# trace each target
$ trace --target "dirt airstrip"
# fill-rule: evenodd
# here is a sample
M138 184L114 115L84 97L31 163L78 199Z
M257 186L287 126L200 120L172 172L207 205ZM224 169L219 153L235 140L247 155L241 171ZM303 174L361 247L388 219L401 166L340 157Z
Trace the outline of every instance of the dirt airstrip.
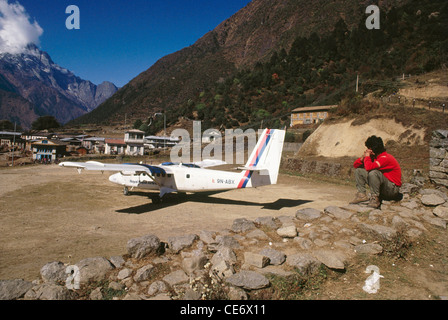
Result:
M69 264L73 264L85 258L100 256L106 257L125 254L127 240L147 234L155 234L164 242L169 236L196 233L202 230L218 231L231 227L233 220L240 218L255 219L262 216L293 216L299 208L309 207L322 210L329 205L344 206L352 198L355 191L355 187L324 183L296 177L281 175L278 184L254 189L235 190L209 195L198 194L172 195L167 203L152 204L147 192L138 191L129 196L123 196L121 187L108 182L109 174L97 172L83 172L80 176L75 169L62 168L55 165L41 166L32 166L0 169L0 279L13 279L20 278L31 281L39 278L40 268L48 262L59 261Z

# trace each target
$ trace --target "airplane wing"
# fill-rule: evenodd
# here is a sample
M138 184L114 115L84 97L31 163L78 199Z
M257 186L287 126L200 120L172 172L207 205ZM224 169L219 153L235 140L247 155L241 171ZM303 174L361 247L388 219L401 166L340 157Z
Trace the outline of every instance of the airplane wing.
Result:
M225 161L219 160L209 159L205 159L203 160L198 162L188 163L168 162L161 163L161 166L179 166L179 165L187 167L200 168L206 168L224 165L227 164Z
M259 175L269 175L269 170L266 168L261 168L257 166L245 166L241 167L237 167L238 170L256 171L257 171L261 174Z
M170 169L158 166L154 166L145 164L107 164L95 161L89 161L87 162L63 162L59 164L62 167L70 167L77 168L79 173L82 170L108 171L117 171L128 174L133 174L143 172L149 174L153 176L161 174L171 174Z
M227 164L225 161L212 159L205 159L199 162L196 162L193 164L197 165L202 168L206 168L211 167L223 165Z

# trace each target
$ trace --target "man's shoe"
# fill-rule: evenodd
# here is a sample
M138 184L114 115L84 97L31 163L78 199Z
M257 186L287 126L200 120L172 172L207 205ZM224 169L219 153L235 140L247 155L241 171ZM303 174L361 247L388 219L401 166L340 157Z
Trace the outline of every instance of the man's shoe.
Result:
M403 194L402 193L398 193L394 199L396 201L401 201L403 198Z
M355 197L350 203L351 204L358 204L364 202L369 201L369 199L365 193L359 192L358 192Z
M377 209L381 206L381 202L378 196L372 195L370 199L369 204L367 205L368 207Z

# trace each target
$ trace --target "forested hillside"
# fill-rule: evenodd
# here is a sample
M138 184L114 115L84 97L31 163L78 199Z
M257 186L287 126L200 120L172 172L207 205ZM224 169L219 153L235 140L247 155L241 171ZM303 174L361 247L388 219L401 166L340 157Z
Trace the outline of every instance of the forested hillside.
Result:
M441 0L436 1L413 1L400 8L394 8L387 12L381 12L381 24L379 30L368 30L365 25L365 18L361 19L358 26L350 30L341 18L332 33L320 38L315 32L309 38L297 37L290 50L281 49L274 53L269 62L259 63L252 69L245 69L225 79L215 86L203 91L187 100L183 106L167 112L169 123L175 123L182 116L203 121L203 127L214 127L259 126L262 120L266 126L276 127L288 122L288 116L291 110L302 106L338 103L344 97L354 92L357 73L361 79L359 92L364 94L380 89L385 93L391 93L397 90L398 82L394 81L403 74L418 74L438 69L448 62L448 2ZM153 127L154 132L160 129L160 122Z
M92 112L72 122L71 126L92 124L103 125L123 125L125 118L149 134L156 134L164 128L164 117L155 117L148 127L149 119L155 113L165 113L168 127L179 124L182 119L203 121L202 128L261 127L259 125L275 127L288 124L291 110L304 106L328 104L336 104L355 92L356 79L359 74L359 95L375 91L386 95L399 90L398 78L403 74L418 74L446 67L448 60L448 2L444 0L393 0L380 2L380 29L367 29L366 24L367 15L365 11L369 3L347 0L323 1L281 0L254 0L249 5L205 35L193 45L165 57L134 79L103 104Z

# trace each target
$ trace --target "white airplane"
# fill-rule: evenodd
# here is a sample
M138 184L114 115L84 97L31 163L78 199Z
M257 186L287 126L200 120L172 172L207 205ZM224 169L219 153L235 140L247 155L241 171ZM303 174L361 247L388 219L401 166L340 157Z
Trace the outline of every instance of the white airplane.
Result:
M63 162L58 165L62 167L72 167L77 168L80 174L82 169L86 170L109 171L119 171L108 178L111 182L124 186L124 195L129 194L129 189L139 188L160 191L159 195L153 198L153 203L159 202L165 194L173 192L188 192L221 191L263 186L277 183L279 169L285 134L285 130L265 129L261 135L245 166L239 168L239 172L216 170L206 168L225 163L221 161L205 160L200 164L184 164L164 163L160 165L134 164L106 164L94 161L82 162Z

